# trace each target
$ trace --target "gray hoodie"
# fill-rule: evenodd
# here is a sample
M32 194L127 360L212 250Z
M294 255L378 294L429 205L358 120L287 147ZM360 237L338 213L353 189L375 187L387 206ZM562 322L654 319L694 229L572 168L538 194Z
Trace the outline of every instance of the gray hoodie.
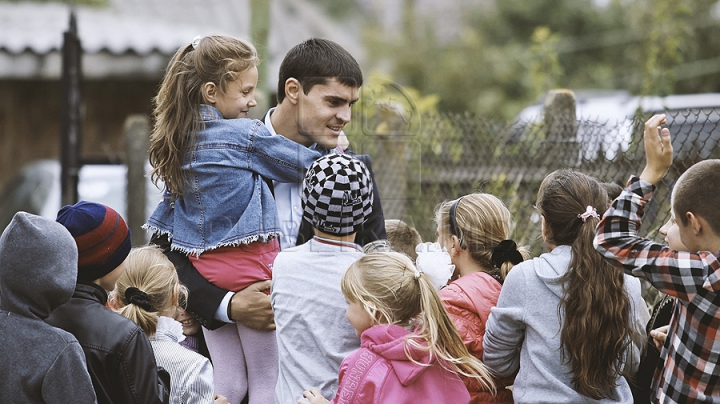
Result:
M86 369L84 354L76 339L71 334L48 325L43 321L57 307L69 300L74 290L77 276L77 247L73 238L65 227L51 220L19 211L0 237L0 359L0 372L3 376L3 381L0 385L0 402L45 403L95 403L95 395L89 375Z
M576 392L572 386L570 368L561 358L560 336L563 320L557 309L562 295L562 277L567 270L571 257L571 246L559 246L535 259L523 262L513 268L506 278L496 307L492 309L486 328L484 343L484 363L501 376L509 376L518 370L513 390L514 403L632 403L633 399L629 385L623 377L618 379L614 397L597 401ZM647 308L641 296L641 286L637 279L626 275L624 284L631 301L631 325L640 332L644 332L645 321L649 316ZM633 346L628 353L625 366L639 363L639 351Z

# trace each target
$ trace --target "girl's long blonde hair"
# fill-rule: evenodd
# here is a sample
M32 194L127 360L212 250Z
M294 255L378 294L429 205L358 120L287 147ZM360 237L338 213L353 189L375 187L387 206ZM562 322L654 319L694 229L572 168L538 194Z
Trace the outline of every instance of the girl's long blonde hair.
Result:
M593 247L596 226L609 205L607 190L592 177L572 170L562 169L549 174L543 181L538 192L536 205L548 230L547 240L556 246L567 245L572 248L572 257L567 271L563 277L563 293L558 312L564 311L564 319L560 337L563 359L569 363L572 373L572 382L577 392L594 399L609 397L623 371L624 358L632 337L632 329L630 318L631 302L624 286L624 276L622 271L612 267ZM597 217L589 216L583 219L579 216L589 208L597 210Z
M163 181L167 190L182 196L187 177L182 169L185 155L193 146L197 131L201 129L202 122L199 111L199 105L205 102L202 92L203 83L213 82L221 93L227 89L227 85L236 80L241 73L257 65L259 60L256 50L251 43L229 36L215 35L202 38L196 42L197 49L191 43L179 49L170 60L157 95L154 99L154 108L153 115L155 123L150 136L149 161L152 166L151 179L157 185L159 180Z
M113 295L119 313L139 325L149 337L156 333L159 313L178 305L179 300L186 297L187 293L185 287L180 284L174 265L162 252L158 246L153 245L133 248L127 258L125 271L118 279ZM147 308L137 304L131 303L126 295L128 288L135 288L147 295Z
M409 360L422 365L413 359L409 352L409 346L429 352L430 356L438 358L441 365L463 376L476 379L486 388L494 392L495 388L489 371L482 362L470 355L441 302L435 288L423 274L416 278L416 269L409 257L401 253L393 252L378 252L365 255L350 266L341 279L341 290L349 302L358 302L378 324L393 324L401 326L415 325L414 333L405 341L405 351Z
M489 273L497 272L503 280L514 265L511 261L505 261L500 268L493 268L492 259L493 249L499 245L502 241L510 239L514 228L514 223L510 212L502 201L493 195L486 193L473 193L462 197L460 201L456 200L443 202L436 209L435 218L441 237L452 236L450 227L450 211L453 204L457 202L455 217L458 232L457 236L461 247L468 250L472 259ZM532 257L526 247L519 247L519 251L524 261Z

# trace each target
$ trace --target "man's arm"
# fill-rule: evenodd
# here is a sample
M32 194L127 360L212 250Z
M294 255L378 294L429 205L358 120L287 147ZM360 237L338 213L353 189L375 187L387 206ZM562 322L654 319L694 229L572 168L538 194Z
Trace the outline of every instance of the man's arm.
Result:
M372 167L370 156L366 155L355 155L355 157L362 161L368 169L372 178L373 184L373 211L357 233L355 239L355 243L362 246L374 241L387 239L384 216L379 189L374 174Z
M270 281L259 282L233 294L228 304L223 304L224 299L230 292L214 285L203 277L184 254L171 250L167 236L153 237L151 242L160 246L165 254L175 266L179 279L188 289L187 311L194 317L206 328L213 330L225 324L216 314L219 310L228 314L229 319L239 322L248 327L261 330L275 330L274 320L269 296L262 291L270 288Z
M215 314L223 299L227 295L228 291L221 289L205 279L194 267L186 255L170 249L170 243L167 236L162 236L154 237L150 242L160 246L163 252L174 265L181 283L186 286L188 290L187 311L201 323L207 329L213 330L225 324L225 323L215 318Z

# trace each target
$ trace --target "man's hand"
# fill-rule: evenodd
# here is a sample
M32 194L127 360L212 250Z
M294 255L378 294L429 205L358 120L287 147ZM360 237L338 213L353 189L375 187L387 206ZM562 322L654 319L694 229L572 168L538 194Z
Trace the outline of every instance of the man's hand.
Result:
M660 181L672 164L673 152L669 130L666 128L661 129L660 125L666 124L666 118L664 114L659 114L651 117L645 124L644 137L643 135L646 158L646 165L640 177L642 179L655 185Z
M271 283L270 279L262 282L257 282L240 291L236 292L231 299L230 307L230 318L250 328L261 330L274 330L275 326L270 297L268 293Z

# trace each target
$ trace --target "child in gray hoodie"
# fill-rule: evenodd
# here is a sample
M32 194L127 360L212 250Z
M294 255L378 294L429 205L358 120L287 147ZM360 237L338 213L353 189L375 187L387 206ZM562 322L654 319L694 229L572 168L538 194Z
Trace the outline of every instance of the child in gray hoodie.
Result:
M78 254L74 239L63 226L50 220L23 212L17 212L0 237L0 342L0 372L4 380L0 384L0 403L96 403L96 396L86 367L84 352L72 334L48 325L43 321L56 308L69 300L75 288Z
M632 341L644 341L644 326L649 316L647 307L642 299L639 281L618 271L613 271L593 247L594 232L601 215L608 207L609 201L606 190L592 177L570 170L558 170L545 178L538 193L537 207L542 219L542 233L548 252L535 259L518 264L507 275L497 303L487 321L484 342L484 363L503 378L517 373L513 390L514 403L633 403L630 386L622 376L625 371L639 364L639 350L632 347Z

